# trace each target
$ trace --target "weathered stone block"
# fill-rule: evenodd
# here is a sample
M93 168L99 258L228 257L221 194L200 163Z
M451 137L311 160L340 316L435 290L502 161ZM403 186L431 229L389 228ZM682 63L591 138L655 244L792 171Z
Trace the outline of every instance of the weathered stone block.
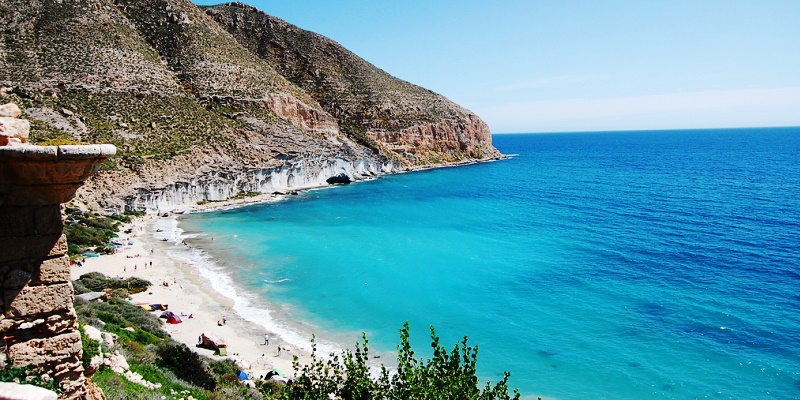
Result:
M5 263L10 261L14 261L32 259L38 259L44 256L59 256L67 253L66 238L60 234L13 237L3 238L0 245L1 250L0 253L0 263Z
M6 290L5 296L6 308L5 316L11 318L24 316L30 318L37 314L68 310L72 307L73 291L72 287L70 283L59 284L44 286L28 286L19 291L12 291Z
M81 352L77 354L78 357L74 359L70 362L65 361L54 366L54 377L56 381L62 381L65 379L74 380L81 376L83 372L83 367L80 358L81 354L82 356L82 349L79 341L78 348Z
M47 259L42 260L38 266L34 268L35 271L33 279L33 283L38 284L49 284L70 282L70 274L69 257L66 255L55 258Z
M16 322L12 319L2 319L4 320L0 320L0 333L3 333L14 327L15 323Z
M32 275L30 272L18 269L13 269L4 275L2 285L6 289L20 289L24 287L30 280Z
M60 205L54 205L56 204L39 207L32 209L33 219L33 225L35 229L35 233L38 235L61 234L63 230L64 223Z
M116 149L113 145L105 144L95 144L93 145L64 145L58 146L58 157L60 160L75 159L89 159L101 156L110 156L116 154Z
M53 257L67 254L68 248L66 237L64 234L60 234L56 242L50 250L47 255L47 257ZM44 236L50 236L48 235L41 235Z
M62 389L64 389L64 393L60 396L60 400L88 400L88 395L86 385L86 380L82 374L77 379L73 380L67 380L60 382Z
M77 329L77 317L71 307L67 314L55 314L47 318L46 323L47 331L53 334L59 334L68 331Z
M71 364L77 360L79 363L82 352L79 332L75 331L47 338L32 339L22 342L11 344L8 348L8 357L13 360L16 367L20 367L31 366L36 367L48 365ZM52 374L57 371L53 370L44 372Z
M19 260L1 263L0 264L0 288L4 287L2 280L4 280L7 274L14 270L20 270L25 271L29 273L33 273L34 269L34 264L33 260L27 259L25 260Z
M16 186L13 191L0 197L0 204L15 206L33 205L38 206L65 203L72 199L78 189L84 183L81 182L77 183L69 183L59 184Z
M2 207L0 210L0 237L31 236L35 234L34 217L33 207Z

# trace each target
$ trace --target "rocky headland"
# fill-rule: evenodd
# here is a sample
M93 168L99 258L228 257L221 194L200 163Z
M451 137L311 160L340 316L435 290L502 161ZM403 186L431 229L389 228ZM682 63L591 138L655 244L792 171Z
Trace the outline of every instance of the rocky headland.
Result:
M38 0L11 0L0 3L0 103L16 102L31 125L30 143L45 145L108 143L117 146L117 155L100 164L100 172L78 191L77 199L87 207L108 212L128 210L159 212L190 208L200 203L256 194L279 193L414 169L481 161L502 156L492 145L490 129L478 116L435 93L393 77L330 40L239 3L200 8L187 0L79 0L59 2Z

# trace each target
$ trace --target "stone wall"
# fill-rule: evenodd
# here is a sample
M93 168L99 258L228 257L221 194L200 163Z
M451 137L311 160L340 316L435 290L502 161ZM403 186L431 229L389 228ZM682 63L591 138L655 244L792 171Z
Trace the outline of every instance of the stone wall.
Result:
M65 392L58 397L65 399L82 399L88 397L81 361L82 350L73 303L73 290L70 280L70 267L63 227L62 204L70 200L86 178L95 172L99 162L114 154L116 149L110 145L66 146L35 146L27 144L28 125L19 119L19 108L0 105L0 312L0 368L12 361L14 367L31 367L46 379L55 379Z

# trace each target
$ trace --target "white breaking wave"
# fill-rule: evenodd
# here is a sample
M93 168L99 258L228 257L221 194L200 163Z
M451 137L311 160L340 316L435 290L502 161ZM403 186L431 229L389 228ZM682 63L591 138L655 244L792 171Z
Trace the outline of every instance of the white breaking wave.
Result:
M245 290L236 284L226 269L218 264L211 255L201 249L183 244L185 239L200 237L205 234L187 234L178 225L177 218L162 218L153 223L156 230L153 234L155 239L163 241L165 239L174 245L167 251L170 257L179 261L185 262L200 274L204 282L216 292L233 302L233 311L246 320L254 323L277 336L290 345L308 352L311 351L310 339L313 326L308 326L308 333L276 318L272 309L257 295ZM339 354L343 351L338 345L318 339L316 340L318 355L325 356L331 353ZM280 283L290 280L286 278L266 283ZM303 321L293 321L299 325L303 325Z

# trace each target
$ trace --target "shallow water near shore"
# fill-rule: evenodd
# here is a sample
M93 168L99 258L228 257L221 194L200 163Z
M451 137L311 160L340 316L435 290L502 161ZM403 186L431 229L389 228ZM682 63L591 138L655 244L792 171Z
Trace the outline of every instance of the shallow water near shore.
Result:
M325 350L351 345L366 331L372 352L390 365L402 324L408 319L417 356L428 356L430 324L449 349L464 336L480 348L478 362L481 379L496 382L505 370L512 373L510 384L524 394L566 399L771 399L800 399L800 149L800 128L752 129L520 135L495 135L495 145L505 154L517 154L510 160L396 175L327 190L314 190L276 202L181 217L179 227L194 247L185 251L219 292L237 301L237 313L274 329L294 344L306 346L312 332L323 341Z

